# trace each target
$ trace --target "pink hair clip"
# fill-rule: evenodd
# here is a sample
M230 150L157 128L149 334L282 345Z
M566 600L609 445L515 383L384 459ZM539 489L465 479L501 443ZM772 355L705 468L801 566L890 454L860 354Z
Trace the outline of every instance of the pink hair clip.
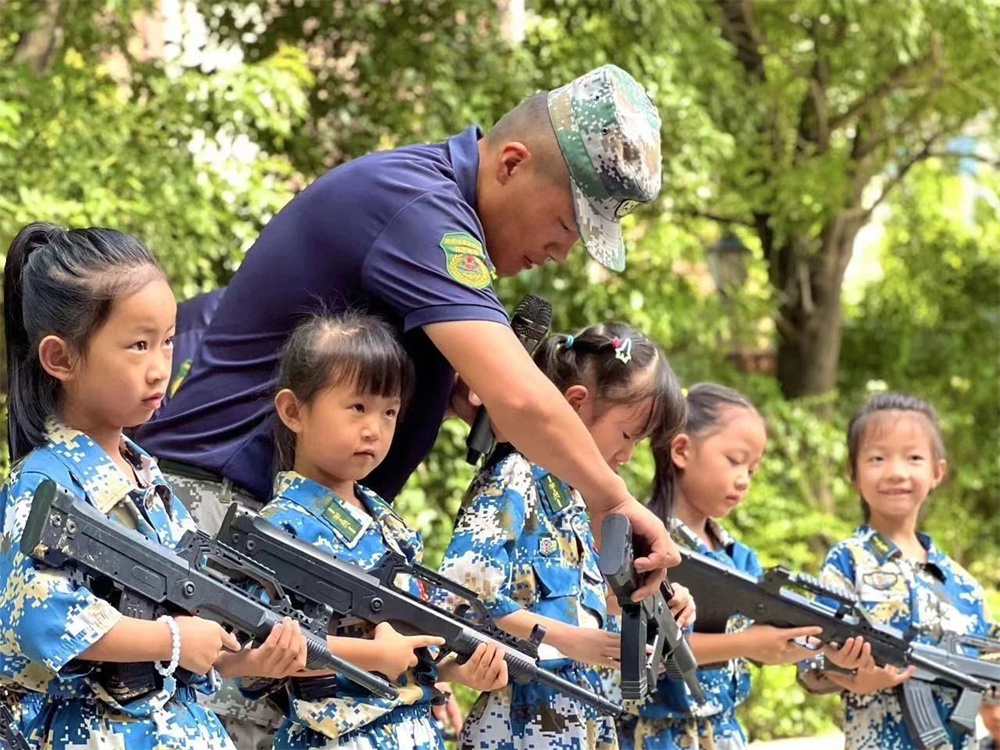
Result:
M630 338L625 338L623 341L620 337L615 337L612 342L612 343L615 348L615 358L627 365L632 360L632 342Z

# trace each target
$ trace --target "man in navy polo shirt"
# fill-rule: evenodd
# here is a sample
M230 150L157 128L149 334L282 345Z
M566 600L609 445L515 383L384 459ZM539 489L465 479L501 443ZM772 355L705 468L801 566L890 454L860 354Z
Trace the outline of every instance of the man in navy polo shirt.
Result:
M625 256L619 220L637 205L654 200L660 189L660 119L640 84L619 68L605 65L558 89L530 97L504 116L485 137L473 127L444 142L371 154L333 169L296 197L266 226L233 278L207 330L185 382L158 416L136 433L139 443L160 459L164 472L204 529L214 533L230 500L266 501L271 490L273 449L270 420L280 349L295 325L317 309L363 308L397 325L418 373L415 392L384 463L364 482L390 502L431 448L449 406L466 417L472 406L455 388L455 372L481 398L498 430L522 453L578 489L586 500L596 529L610 511L628 515L650 554L636 563L640 572L655 571L641 593L650 594L667 566L680 560L662 524L630 495L623 481L607 466L586 428L549 380L535 366L509 327L508 316L492 288L495 276L509 276L550 261L563 262L580 238L594 258L614 271L623 269Z

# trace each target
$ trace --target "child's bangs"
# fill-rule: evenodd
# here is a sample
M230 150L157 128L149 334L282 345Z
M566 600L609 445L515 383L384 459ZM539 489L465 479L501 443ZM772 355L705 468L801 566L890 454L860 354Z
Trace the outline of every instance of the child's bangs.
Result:
M390 398L399 397L404 404L408 400L411 378L406 376L412 366L401 347L388 347L366 335L356 336L332 336L331 350L327 352L330 367L328 387L350 386L360 394Z

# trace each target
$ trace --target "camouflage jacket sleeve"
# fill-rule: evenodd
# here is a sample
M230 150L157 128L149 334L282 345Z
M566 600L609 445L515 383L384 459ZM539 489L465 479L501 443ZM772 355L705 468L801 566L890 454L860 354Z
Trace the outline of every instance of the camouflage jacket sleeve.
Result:
M21 554L19 543L27 520L35 490L47 476L31 472L11 477L4 497L4 526L0 540L0 581L4 582L0 602L0 620L3 624L3 635L0 639L1 672L16 679L27 670L30 662L39 663L54 674L105 635L121 619L121 614L106 602L94 596L83 584L82 578L70 571L47 569Z
M527 511L527 499L534 486L534 479L529 464L517 454L513 454L495 467L491 476L485 481L477 481L472 494L463 508L440 568L442 574L477 592L493 617L503 617L522 608L513 595L518 583L512 577L512 555L516 543L524 528Z

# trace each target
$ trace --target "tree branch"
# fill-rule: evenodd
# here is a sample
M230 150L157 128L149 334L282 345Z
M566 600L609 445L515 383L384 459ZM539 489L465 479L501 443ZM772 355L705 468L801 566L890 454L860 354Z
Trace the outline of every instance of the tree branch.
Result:
M737 58L748 75L760 81L766 80L764 61L760 49L762 38L753 20L751 4L746 0L715 0L721 12L720 27L723 38L731 44L736 51Z
M866 210L869 215L883 202L891 190L897 186L905 177L912 167L919 162L930 158L935 155L931 152L931 147L936 140L942 136L942 132L937 132L928 138L918 152L900 165L896 175L885 184L881 192L874 202Z
M890 94L906 85L914 75L930 64L931 58L925 57L915 63L897 66L874 90L863 95L848 107L845 112L830 118L829 127L831 131L838 129L858 118Z
M970 159L987 165L994 168L1000 168L1000 158L994 159L975 153L968 153L947 151L941 152L932 152L928 154L928 158L943 158Z
M734 224L754 229L756 225L751 220L744 218L718 214L708 211L703 211L695 209L684 209L675 212L680 216L706 219L726 224Z
M13 57L13 61L17 64L27 64L33 73L37 75L44 71L48 66L52 55L58 45L61 32L60 24L61 8L61 0L47 0L44 7L39 10L35 27L22 34L17 43Z

